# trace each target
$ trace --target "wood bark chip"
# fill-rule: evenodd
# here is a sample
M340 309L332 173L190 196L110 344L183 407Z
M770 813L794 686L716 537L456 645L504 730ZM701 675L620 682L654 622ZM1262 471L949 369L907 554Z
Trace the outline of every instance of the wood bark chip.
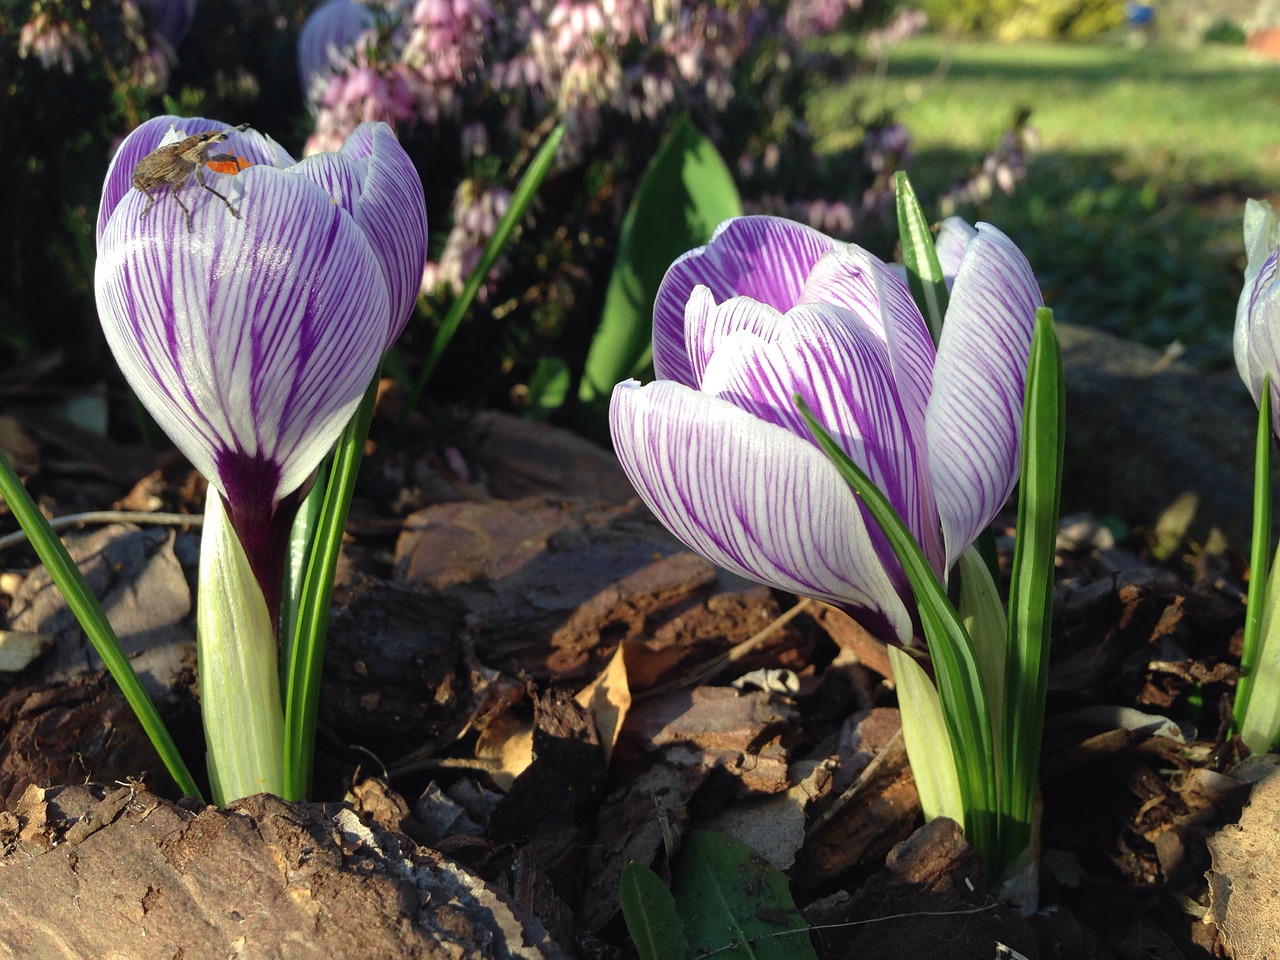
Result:
M920 819L919 799L900 735L901 723L897 710L878 708L861 717L847 734L842 734L835 781L841 790L829 794L813 819L792 877L801 887L815 887L839 877L861 862L877 862L909 835Z
M0 699L0 802L10 810L31 784L79 782L89 777L104 780L127 780L159 767L155 753L134 714L113 684L99 673L61 684L16 688ZM171 788L167 774L157 773L157 782Z
M175 550L175 535L166 529L138 529L117 525L66 537L69 550L101 604L149 694L163 702L172 702L185 674L189 675L195 663L191 588ZM16 630L58 635L55 647L40 664L41 678L60 681L104 669L102 664L45 568L37 567L24 580L15 594L7 625Z
M538 921L525 915L509 898L432 851L416 848L406 837L369 825L344 804L289 804L264 794L247 798L222 811L171 804L136 786L110 788L90 786L27 790L7 824L0 821L0 928L7 933L0 955L35 959L120 957L132 960L212 960L226 957L334 960L339 957L559 960L566 956Z

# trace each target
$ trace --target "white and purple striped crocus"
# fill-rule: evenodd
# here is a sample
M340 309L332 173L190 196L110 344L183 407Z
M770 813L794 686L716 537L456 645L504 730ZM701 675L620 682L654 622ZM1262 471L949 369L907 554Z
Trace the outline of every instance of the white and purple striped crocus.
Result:
M150 414L220 495L273 610L283 547L297 495L351 418L384 353L402 331L414 306L425 260L427 227L421 180L409 158L386 124L363 124L339 151L295 162L274 140L252 131L234 132L214 150L241 158L237 174L205 172L209 185L228 197L238 214L192 179L179 192L191 215L190 231L175 197L158 192L155 206L142 218L148 197L130 184L134 168L152 149L185 135L229 128L222 122L198 118L156 117L125 138L107 172L97 224L96 299L105 336L128 382Z
M1269 374L1272 393L1273 432L1280 437L1280 220L1268 203L1250 199L1246 203L1244 230L1247 261L1242 292L1238 302L1233 346L1238 371L1256 403L1260 404L1264 379Z
M682 256L667 272L655 304L653 354L657 381L643 386L632 379L616 386L609 415L616 453L640 496L678 538L714 563L758 581L837 604L884 638L908 645L919 632L908 583L879 529L812 439L792 400L798 392L848 454L891 500L941 579L1003 505L1018 474L1024 387L1035 313L1043 299L1027 260L1004 234L989 225L947 231L943 259L959 264L938 350L906 286L894 270L871 254L788 220L745 216L722 224L708 245Z

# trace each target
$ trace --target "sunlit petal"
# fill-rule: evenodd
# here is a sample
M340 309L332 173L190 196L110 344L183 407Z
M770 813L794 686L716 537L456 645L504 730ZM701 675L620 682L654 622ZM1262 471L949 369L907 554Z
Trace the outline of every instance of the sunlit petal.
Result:
M707 368L701 389L805 439L810 434L792 398L798 393L846 452L886 494L941 574L942 556L938 539L936 510L925 477L924 418L912 418L896 390L886 345L842 308L826 305L805 305L788 312L772 344L746 331L727 337ZM874 538L886 563L896 569L892 556L877 527Z
M706 286L718 303L736 296L747 296L783 312L798 303L807 275L822 254L840 243L802 224L776 217L752 216L731 219L720 225L708 245L689 252L673 263L663 280L655 300L653 346L655 372L659 378L695 385L685 335L685 307L696 285Z
M355 213L356 221L369 237L383 267L391 303L391 325L386 346L390 346L403 330L413 310L421 285L427 250L427 219L422 182L408 155L386 123L368 123L360 125L345 142L340 154L349 158L364 175L364 185Z
M969 242L978 234L977 229L960 218L953 216L945 219L941 224L935 243L935 248L943 274L949 285L953 282L958 272Z
M159 146L173 130L190 136L207 131L231 129L232 125L204 118L187 118L170 115L161 115L144 122L125 138L111 161L104 183L95 234L100 243L108 221L123 196L133 189L132 178L138 163ZM217 144L214 153L224 153L243 158L248 164L281 167L293 164L292 158L270 137L253 130L233 132L227 140ZM209 174L211 184L220 179L218 174ZM183 189L189 192L200 188L189 186Z
M1011 492L1018 473L1026 373L1036 310L1044 303L1029 263L1008 237L990 225L980 223L977 236L969 242L952 293L941 336L926 421L930 471L944 537L948 568L994 516Z
M245 196L238 219L212 194L192 201L192 232L188 235L177 205L159 204L144 218L139 217L146 198L136 192L124 196L102 239L95 280L100 313L106 337L131 386L155 419L193 463L234 504L244 487L270 505L300 485L332 446L372 376L385 340L390 308L382 271L367 238L324 192L304 178L263 166L241 172Z
M675 383L660 381L643 387L629 380L615 387L609 416L615 449L635 489L665 525L691 549L735 573L797 593L826 600L858 613L862 621L905 643L912 637L912 620L871 539L857 500L831 464L813 444L726 402Z

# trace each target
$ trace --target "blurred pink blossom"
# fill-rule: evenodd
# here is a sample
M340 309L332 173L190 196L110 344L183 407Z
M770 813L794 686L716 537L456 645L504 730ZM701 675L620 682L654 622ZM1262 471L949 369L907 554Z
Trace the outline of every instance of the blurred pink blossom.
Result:
M88 51L85 40L67 21L54 18L50 12L42 9L20 29L18 53L23 60L32 54L47 71L57 65L69 76L74 71L74 56L84 60L88 60Z

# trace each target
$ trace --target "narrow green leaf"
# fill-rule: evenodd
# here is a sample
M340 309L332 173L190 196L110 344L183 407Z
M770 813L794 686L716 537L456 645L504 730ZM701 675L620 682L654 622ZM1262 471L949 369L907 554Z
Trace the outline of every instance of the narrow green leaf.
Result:
M1061 356L1050 309L1038 309L1030 354L1024 405L1022 457L1016 543L1011 572L1008 657L1006 662L1004 780L1001 786L1002 810L1006 816L1001 839L1001 869L1014 863L1031 841L1046 698L1059 509L1061 495L1065 414Z
M429 354L410 392L407 411L416 407L434 370L438 364L480 289L526 212L552 165L565 132L565 127L561 123L548 136L533 159L513 194L509 205L483 250L479 260L464 284L462 292L452 304L436 335Z
M961 554L952 573L952 579L959 579L958 612L974 647L991 711L992 733L999 761L1002 744L1004 693L1008 638L1008 623L1006 610L988 565L975 544Z
M1264 612L1258 651L1249 671L1250 691L1247 710L1240 726L1240 738L1254 755L1266 753L1275 745L1280 733L1280 618L1277 614L1276 605L1280 595L1280 564L1273 560L1264 603Z
M623 868L620 884L620 903L623 915L640 960L685 960L688 949L688 943L674 897L656 874L645 865L632 861Z
M0 451L0 492L42 562L96 651L115 680L172 778L185 795L204 800L198 788L152 701L143 687L104 612L63 544L38 508L5 455Z
M693 956L715 955L726 960L817 960L805 922L796 908L785 876L754 853L747 845L724 835L696 830L688 839L674 870L672 890Z
M327 459L319 469L312 487L298 511L290 531L281 594L281 609L279 626L282 695L288 667L293 655L293 645L297 629L298 612L307 567L311 554L313 538L328 485L329 463Z
M935 343L939 340L949 298L949 294L937 254L931 230L905 172L895 173L896 207L902 253L910 290L928 324Z
M1241 658L1242 676L1237 682L1233 708L1233 719L1237 729L1242 727L1247 716L1261 644L1263 619L1266 606L1266 586L1269 578L1268 559L1270 552L1271 522L1272 394L1270 386L1270 376L1266 374L1261 388L1255 447L1255 464L1250 572Z
M916 541L889 501L821 426L799 395L794 399L821 449L831 459L856 496L860 497L885 534L910 583L917 604L949 732L966 813L963 826L970 843L985 857L989 869L994 871L998 862L998 839L995 749L989 719L988 704L975 651L958 615Z
M578 395L583 404L606 404L616 383L641 373L650 361L653 308L658 288L672 261L692 249L708 242L719 223L742 214L741 202L730 171L712 144L685 115L679 119L649 164L622 225L618 251L606 294L600 324L591 343Z
M926 671L911 655L895 646L888 646L888 654L896 688L904 742L926 822L944 815L962 825L965 819L964 803L943 710L937 690Z
M340 438L334 452L324 502L315 531L299 604L296 629L286 670L284 733L284 798L293 801L306 799L310 791L314 759L316 718L333 583L348 512L376 401L381 370L373 378L358 409Z

